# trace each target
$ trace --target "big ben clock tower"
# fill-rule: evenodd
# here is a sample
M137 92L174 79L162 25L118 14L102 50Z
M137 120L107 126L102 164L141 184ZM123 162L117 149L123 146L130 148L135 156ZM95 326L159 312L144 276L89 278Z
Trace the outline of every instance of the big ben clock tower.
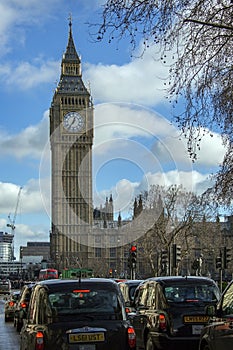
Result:
M62 59L60 80L55 91L51 105L50 112L50 133L51 155L51 205L52 223L50 239L51 247L51 258L57 268L60 269L79 265L88 266L88 258L89 250L88 245L89 233L92 226L93 207L92 206L92 155L93 133L93 106L91 97L89 92L82 81L81 62L75 48L72 33L72 24L70 20L69 27L69 37L67 47Z

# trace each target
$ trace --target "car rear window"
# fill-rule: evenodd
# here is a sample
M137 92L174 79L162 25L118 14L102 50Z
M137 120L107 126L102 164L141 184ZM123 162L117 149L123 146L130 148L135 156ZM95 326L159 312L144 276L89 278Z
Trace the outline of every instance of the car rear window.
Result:
M7 281L0 281L0 290L1 288L4 289L9 289L10 287L10 282L6 280Z
M168 303L191 302L216 302L219 300L220 296L218 289L215 285L205 284L200 284L196 285L184 284L180 285L176 284L178 285L166 286L165 289L165 296L168 302Z
M116 292L112 290L97 289L89 288L80 288L65 292L61 291L57 291L49 294L49 301L51 305L53 312L55 311L57 316L62 315L85 313L89 314L92 313L107 313L116 317L114 318L121 319L122 317L122 310L119 301L118 296Z
M133 285L135 286L131 286L129 290L129 296L131 301L133 301L136 288L137 288L137 285Z

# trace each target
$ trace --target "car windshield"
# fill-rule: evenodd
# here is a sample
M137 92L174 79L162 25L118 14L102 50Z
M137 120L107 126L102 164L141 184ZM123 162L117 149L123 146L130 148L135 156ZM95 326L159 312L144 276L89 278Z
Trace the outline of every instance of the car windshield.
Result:
M165 289L165 295L168 302L168 303L172 303L187 302L187 303L194 302L215 302L219 300L220 296L218 289L216 286L207 284L201 284L195 285L181 284L183 285L178 285L166 286Z
M129 296L131 301L133 301L136 288L137 288L137 285L133 285L135 286L131 286L129 290Z
M122 317L122 312L120 304L116 292L110 290L92 289L78 289L73 291L61 292L56 292L49 295L49 300L52 308L53 314L58 315L86 314L94 313L93 314L107 313L116 317L114 318L121 319Z

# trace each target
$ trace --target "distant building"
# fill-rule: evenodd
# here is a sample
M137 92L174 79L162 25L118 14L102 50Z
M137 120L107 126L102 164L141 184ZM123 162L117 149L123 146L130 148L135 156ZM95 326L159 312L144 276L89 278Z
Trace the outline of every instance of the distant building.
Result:
M114 216L113 199L111 194L110 197L111 198L106 197L106 200L104 205L100 205L100 207L99 208L95 208L93 212L93 223L94 227L103 228L110 228L117 227L117 222L114 221Z
M48 242L27 242L27 246L21 246L20 249L20 260L21 258L23 262L28 262L26 263L33 262L40 260L45 260L49 261L50 259L50 243Z
M13 235L6 232L0 232L0 260L3 261L11 261L12 259L12 251Z

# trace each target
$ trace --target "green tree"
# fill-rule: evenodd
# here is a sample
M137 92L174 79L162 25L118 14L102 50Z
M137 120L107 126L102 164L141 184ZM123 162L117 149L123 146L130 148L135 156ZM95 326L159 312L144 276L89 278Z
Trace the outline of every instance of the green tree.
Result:
M232 87L233 75L233 0L200 0L196 1L184 0L108 0L103 7L103 19L97 35L98 40L102 40L103 36L109 35L109 41L118 40L128 36L133 50L137 45L139 40L143 41L145 51L150 45L155 45L155 52L159 51L162 62L170 65L170 77L167 83L168 89L168 97L173 104L175 120L187 139L187 147L191 158L195 161L203 135L214 130L219 130L223 137L226 147L225 158L217 177L216 193L222 198L230 201L233 188L233 156L232 152L233 132L232 124L233 112L233 91ZM175 107L181 98L184 102L184 110L176 115ZM167 56L172 57L172 64Z

